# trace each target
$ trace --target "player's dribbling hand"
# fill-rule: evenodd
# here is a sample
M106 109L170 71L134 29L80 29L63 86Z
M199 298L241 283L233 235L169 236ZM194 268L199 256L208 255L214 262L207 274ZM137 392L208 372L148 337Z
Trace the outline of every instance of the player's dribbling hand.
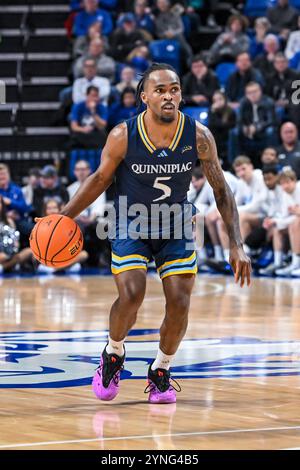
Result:
M231 249L230 253L230 257L229 261L231 265L233 270L236 284L240 282L240 286L243 287L246 280L249 287L250 283L250 279L252 270L250 258L246 255L242 247L236 247Z

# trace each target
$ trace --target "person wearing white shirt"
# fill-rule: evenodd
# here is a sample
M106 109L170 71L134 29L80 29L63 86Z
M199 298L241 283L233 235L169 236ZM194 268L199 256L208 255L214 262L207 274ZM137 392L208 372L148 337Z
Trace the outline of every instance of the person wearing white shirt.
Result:
M274 260L273 273L282 276L300 276L300 183L297 179L296 174L292 169L286 169L281 172L279 179L281 187L284 193L282 197L281 203L276 214L265 221L264 225L266 229L273 229L273 238ZM284 241L288 235L292 253L292 262L287 266L282 268L283 262L283 253Z
M240 227L243 241L250 234L253 229L261 224L262 220L261 207L267 196L267 190L261 170L254 169L251 160L246 156L239 156L234 160L233 165L238 181L235 198L240 218ZM223 249L225 261L229 261L229 239L222 219L219 219L217 224L219 237Z
M84 62L83 71L84 69L84 77L76 79L74 82L72 90L72 99L75 104L86 100L86 92L89 86L93 85L99 89L99 93L101 97L101 104L107 105L111 89L110 83L107 78L101 77L96 75L97 71L96 64L95 60L91 58L87 58Z
M96 220L104 215L106 200L106 196L103 192L95 201L80 214L76 220L80 223L80 225L85 227L95 222ZM91 169L89 163L84 160L78 160L75 166L74 173L77 180L66 188L71 199L75 194L83 183L91 173Z
M296 53L300 51L300 14L298 17L298 30L290 32L288 39L287 44L285 51L285 55L289 60L293 58L294 57Z

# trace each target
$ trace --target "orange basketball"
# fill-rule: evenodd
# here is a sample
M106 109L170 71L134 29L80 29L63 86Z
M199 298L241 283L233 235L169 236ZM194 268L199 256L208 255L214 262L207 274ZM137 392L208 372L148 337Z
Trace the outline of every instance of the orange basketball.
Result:
M47 266L58 268L66 267L71 264L82 249L83 245L83 237L80 229L77 223L69 217L58 214L54 214L42 218L34 227L30 235L30 247L35 258L41 263Z

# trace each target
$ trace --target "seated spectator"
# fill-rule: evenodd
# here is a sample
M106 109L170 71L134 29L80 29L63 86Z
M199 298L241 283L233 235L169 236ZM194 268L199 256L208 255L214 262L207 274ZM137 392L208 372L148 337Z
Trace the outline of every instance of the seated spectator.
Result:
M239 108L239 101L244 97L245 93L245 86L250 82L255 82L260 83L263 87L264 83L263 77L260 72L253 67L248 53L241 53L237 55L236 64L237 70L230 75L226 87L226 93L230 106L234 109Z
M27 205L31 207L33 200L33 193L35 188L39 185L40 173L40 168L31 168L28 173L28 180L27 185L22 187L22 192Z
M127 58L127 62L134 70L136 75L137 74L143 74L147 69L150 65L149 56L149 50L147 46L146 45L142 45L133 49L130 53Z
M300 187L300 183L297 179L295 172L291 170L284 170L280 175L279 179L283 192L280 205L276 214L264 221L264 228L272 233L274 256L274 261L273 265L269 266L267 274L275 274L281 276L300 276ZM292 252L292 258L291 263L284 267L283 262L284 247L286 238L288 237Z
M101 28L102 34L108 36L112 32L113 26L111 15L105 10L98 8L99 2L101 5L101 0L83 0L83 11L81 11L76 15L74 23L73 32L76 37L83 36L87 36L89 26L96 21L101 22Z
M106 140L106 129L108 113L107 107L100 104L100 97L98 88L92 85L87 90L86 99L79 103L74 104L71 111L72 148L77 149L83 148L84 149L94 149L103 148Z
M24 218L25 214L29 211L30 207L26 203L21 188L17 185L11 181L10 171L7 165L3 163L0 163L0 196L2 196L2 202L6 209L7 216L11 219L15 221L19 220Z
M99 260L102 267L110 265L110 248L107 240L101 240L97 235L97 230L98 224L102 224L103 230L104 228L103 224L106 224L106 220L101 218L104 216L106 201L106 194L102 193L99 197L76 218L76 221L79 225L84 235L85 247L89 255L89 263L93 265L99 265ZM88 162L80 160L76 162L74 173L75 173L76 181L67 188L71 199L91 173L91 168Z
M30 248L27 248L20 250L20 234L17 230L15 222L7 213L7 206L2 195L0 195L0 274L11 270L18 265L22 264L31 256L31 252Z
M88 32L86 36L80 36L75 39L73 46L73 57L79 57L87 53L89 46L90 42L95 39L100 39L103 41L105 50L109 49L108 48L108 41L107 37L102 35L101 26L102 28L101 21L96 21L90 25L88 29Z
M274 72L274 63L276 54L279 49L279 41L276 35L272 34L268 34L264 40L264 49L263 53L256 57L253 63L254 67L259 70L264 77L268 76Z
M151 11L149 7L148 6L148 1L146 0L135 0L134 5L134 16L137 26L138 29L147 31L151 35L155 34L154 33L154 22L152 14L151 16Z
M43 265L44 264L39 264L37 271L39 273L48 274L52 274L56 272L62 271L62 270L68 273L75 273L81 271L81 264L88 260L89 255L86 250L83 249L73 260L72 263L68 266L60 269ZM46 200L44 204L43 209L42 216L48 216L54 214L59 214L63 207L63 203L56 198L51 198Z
M278 148L278 155L279 163L282 168L288 166L292 168L295 172L299 180L300 178L300 143L298 139L298 132L297 128L294 123L290 122L286 122L281 125L280 131L280 135L282 143Z
M184 33L184 25L181 16L181 14L175 4L172 8L171 0L156 0L156 5L158 12L155 18L155 32L158 38L161 39L177 40L180 44L181 48L182 56L186 65L189 66L192 58L193 54L191 47L185 38Z
M248 20L244 16L238 15L231 15L228 20L227 25L227 30L219 35L209 50L210 62L215 65L218 63L223 62L234 61L238 55L244 52L248 52L250 44L250 39L245 32L248 25Z
M93 59L96 64L96 74L101 77L104 77L113 82L115 78L115 72L116 66L115 61L104 53L104 41L100 38L96 38L91 41L89 45L88 52L81 57L77 59L74 65L73 69L74 79L83 76L84 70L84 64L87 59Z
M272 99L263 95L260 84L253 82L249 82L246 87L246 96L241 100L238 121L238 153L244 153L250 156L255 166L258 166L260 162L258 156L258 152L274 142L276 125L276 119L274 103Z
M144 37L141 31L138 30L136 24L134 15L131 13L125 13L121 18L119 24L121 25L110 35L110 48L111 54L117 61L121 62L125 62L129 54L134 48L144 44Z
M97 76L97 66L95 60L92 58L86 58L83 64L83 68L84 76L76 79L73 85L72 94L72 99L74 104L84 101L86 98L87 89L92 85L98 88L101 99L102 104L107 104L110 93L110 83L108 79L103 77Z
M297 10L293 7L289 5L289 0L278 0L278 4L273 7L268 9L267 16L271 24L272 31L286 39L288 38L289 33L297 28L297 22L298 14Z
M293 91L292 85L293 81L299 79L299 74L295 71L289 68L287 59L283 53L279 52L275 55L274 66L274 70L272 74L268 77L266 88L266 94L271 97L275 101L275 105L283 109L287 113L289 105Z
M135 90L129 87L124 89L121 95L121 99L120 103L116 103L112 105L109 111L109 116L108 121L110 126L113 127L118 124L136 115L137 113L137 109L135 105Z
M135 73L133 68L128 66L127 66L122 69L121 74L121 78L120 82L116 84L116 88L119 94L120 93L121 94L125 88L133 88L136 90L138 82L135 77Z
M200 54L193 57L191 67L191 71L184 76L182 82L182 92L185 103L187 105L197 106L206 105L211 101L214 92L219 89L219 82L214 72L208 68L207 64L203 57Z
M260 18L256 18L254 25L255 32L255 36L251 39L249 50L249 54L250 54L252 60L256 58L256 57L264 52L264 40L266 36L270 29L270 23L267 18L263 17L258 17Z
M64 204L68 202L69 196L65 186L61 184L55 167L51 165L47 165L42 169L41 174L40 182L38 187L34 189L33 200L33 206L35 214L39 217L43 216L43 208L45 203L50 199L56 199L59 204Z
M254 169L252 162L247 156L238 156L233 163L233 167L236 175L239 179L235 196L240 218L242 213L251 214L248 218L251 218L251 224L255 224L257 219L260 217L260 209L266 198L266 186L265 186L261 170L257 169ZM222 246L225 260L228 262L229 258L229 240L223 220L220 219L217 224L218 236ZM244 232L244 236L248 234L246 229Z
M273 147L268 147L264 149L261 155L261 160L262 166L271 166L280 168L279 167L279 162L277 150Z
M289 61L291 59L300 51L300 14L298 14L297 24L298 28L297 30L290 32L288 39L287 44L285 51L285 55Z
M236 116L235 112L231 109L227 102L226 96L223 92L219 91L215 91L213 95L211 108L210 108L208 116L208 126L215 138L217 146L219 158L222 160L224 169L228 169L229 164L228 161L228 141L229 133L230 129L234 128L236 124Z

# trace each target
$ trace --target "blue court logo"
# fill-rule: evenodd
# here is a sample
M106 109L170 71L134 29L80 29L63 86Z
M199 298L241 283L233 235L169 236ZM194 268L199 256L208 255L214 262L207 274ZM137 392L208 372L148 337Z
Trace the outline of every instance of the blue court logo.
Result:
M90 384L99 360L100 354L106 343L107 331L89 331L27 332L0 333L0 388L41 388L77 386ZM232 338L187 339L182 342L172 368L173 378L227 378L300 375L300 341L263 341L255 338L236 337ZM157 353L159 330L142 330L136 329L131 332L126 343L127 355L123 379L140 379L146 377L148 366Z

